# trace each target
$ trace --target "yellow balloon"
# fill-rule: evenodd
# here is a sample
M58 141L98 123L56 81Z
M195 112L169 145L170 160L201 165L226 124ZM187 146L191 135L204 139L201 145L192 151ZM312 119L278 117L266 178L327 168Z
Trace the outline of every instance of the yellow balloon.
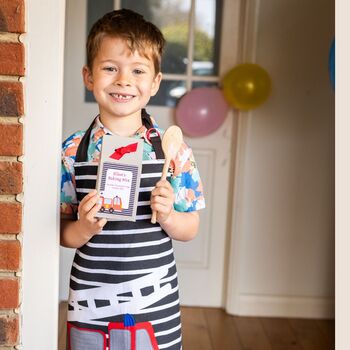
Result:
M225 98L230 105L238 109L247 110L255 108L262 104L269 97L271 90L271 80L267 72L263 68L256 64L245 63L237 66L230 70L223 78L223 93Z

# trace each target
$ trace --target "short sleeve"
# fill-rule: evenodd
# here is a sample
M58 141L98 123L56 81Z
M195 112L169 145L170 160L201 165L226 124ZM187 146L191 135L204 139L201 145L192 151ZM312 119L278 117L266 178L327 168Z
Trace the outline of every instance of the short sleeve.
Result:
M205 201L203 193L203 187L198 168L193 155L192 149L183 143L178 153L176 158L172 161L173 175L170 180L172 186L175 194L175 198L174 209L180 212L187 212L196 211L205 208Z
M70 217L74 217L77 212L78 204L75 187L74 165L77 148L82 136L81 132L80 134L76 133L63 142L62 146L61 163L61 181L60 204L60 212L65 216Z

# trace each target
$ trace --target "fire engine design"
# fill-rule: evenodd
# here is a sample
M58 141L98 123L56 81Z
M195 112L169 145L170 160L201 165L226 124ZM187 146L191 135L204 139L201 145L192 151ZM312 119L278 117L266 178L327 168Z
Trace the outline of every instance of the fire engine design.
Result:
M90 330L76 327L68 323L69 340L68 347L69 350L74 350L84 345L84 348L100 350L159 350L159 348L155 337L153 328L150 322L142 322L136 323L134 317L128 313L123 316L123 322L108 323L108 338L103 332L96 330Z
M120 197L118 196L113 197L115 198L106 198L102 196L101 197L101 205L102 203L101 211L104 212L109 211L107 212L114 213L115 211L119 212L122 211L122 201Z

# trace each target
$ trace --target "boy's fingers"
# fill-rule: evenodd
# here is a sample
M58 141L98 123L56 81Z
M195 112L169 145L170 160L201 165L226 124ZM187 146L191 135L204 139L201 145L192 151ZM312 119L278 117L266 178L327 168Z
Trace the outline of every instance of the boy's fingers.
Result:
M107 219L103 218L99 219L98 218L97 225L101 230L103 227L104 227L107 222Z
M172 203L171 198L162 196L154 196L151 201L152 204L156 204L158 203L162 205L168 205L168 206L172 205Z
M80 205L80 206L84 206L86 202L87 202L93 198L97 195L97 191L95 190L93 190L90 192L81 200Z
M81 205L81 210L86 213L90 212L94 206L95 206L99 199L99 195L98 197L95 193L95 196L90 197L85 203L81 202L82 206ZM86 198L85 196L84 200Z
M94 220L95 216L100 209L101 208L101 204L99 203L95 203L91 208L88 213L87 216L88 219L90 220Z
M156 186L153 190L152 192L159 193L163 193L168 192L171 190L167 187L163 186Z
M169 214L173 208L168 205L165 205L161 203L157 202L159 203L156 203L152 204L152 209L153 209L158 213L165 214Z
M156 187L152 192L152 197L158 196L168 198L171 200L175 199L174 198L174 194L173 191L168 188L160 187Z
M156 187L165 187L171 189L169 188L173 188L172 187L169 181L165 180L161 180L156 183Z
M87 201L96 195L97 193L96 189L95 189L91 191L82 199L81 203L83 203Z

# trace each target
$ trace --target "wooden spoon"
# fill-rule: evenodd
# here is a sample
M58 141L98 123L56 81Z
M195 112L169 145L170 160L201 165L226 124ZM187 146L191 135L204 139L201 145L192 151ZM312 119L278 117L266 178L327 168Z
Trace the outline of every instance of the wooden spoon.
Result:
M171 160L175 158L181 146L183 141L183 137L181 129L177 126L172 125L165 132L162 138L162 147L165 157L165 161L162 172L161 180L165 180L167 176L169 166ZM156 223L156 218L157 212L153 210L151 221L153 224Z

